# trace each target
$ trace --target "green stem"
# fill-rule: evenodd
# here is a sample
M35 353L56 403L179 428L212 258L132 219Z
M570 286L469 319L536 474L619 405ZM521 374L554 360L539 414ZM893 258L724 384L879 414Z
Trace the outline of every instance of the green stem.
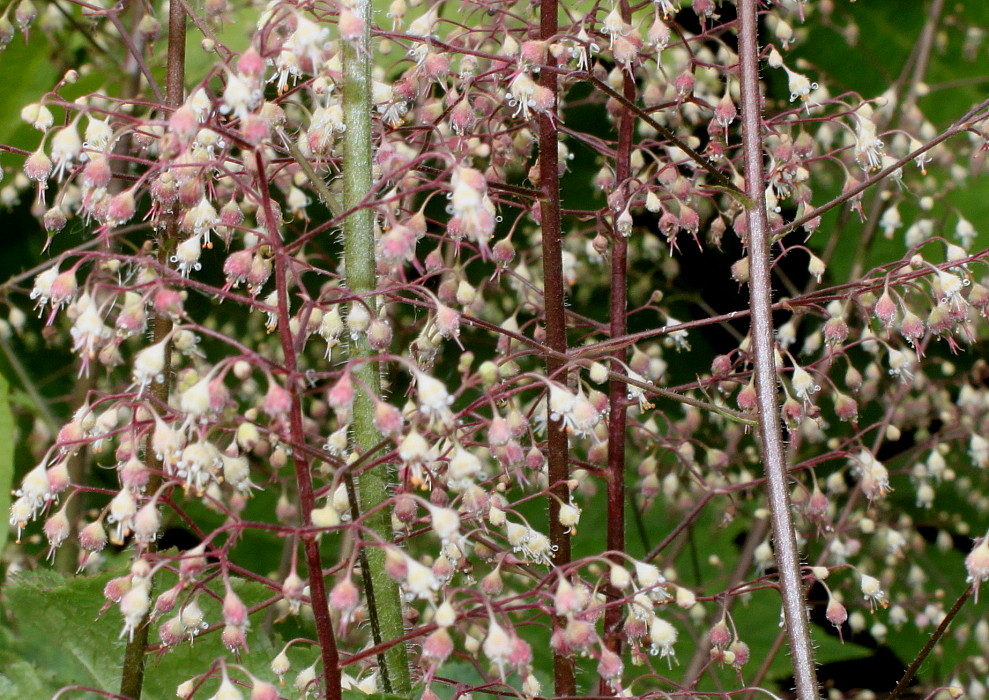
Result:
M375 290L374 213L369 206L361 206L372 187L371 80L371 52L370 29L372 21L370 0L357 0L350 9L363 21L364 33L358 42L341 40L344 78L343 95L344 122L348 125L343 137L343 210L352 212L344 220L345 279L348 287L355 295L367 295ZM352 370L356 380L352 427L356 449L361 453L373 448L383 439L374 423L374 402L368 391L380 394L379 363L363 361L374 354L365 335L349 344ZM399 589L385 571L385 551L380 547L370 547L367 552L370 589L366 594L374 603L370 610L384 642L400 638L405 633ZM358 480L360 510L368 514L363 523L383 542L392 538L390 509L378 507L389 498L387 465L383 464L363 471ZM386 691L408 696L412 693L405 643L396 643L385 652L385 666L381 669Z

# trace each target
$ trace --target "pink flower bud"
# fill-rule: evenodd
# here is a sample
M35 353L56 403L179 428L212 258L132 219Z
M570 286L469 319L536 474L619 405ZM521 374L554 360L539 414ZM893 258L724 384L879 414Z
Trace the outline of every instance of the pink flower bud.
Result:
M163 623L159 628L159 638L162 644L167 647L175 646L183 641L185 633L180 617L176 616Z
M221 634L221 641L224 647L225 647L235 654L244 651L248 650L247 640L245 628L240 626L226 625Z
M399 581L404 581L408 575L408 561L406 556L397 547L387 547L386 551L385 570L392 579Z
M207 563L205 555L205 544L200 544L186 552L181 558L179 568L180 578L187 580L193 578L197 575L205 568Z
M154 308L156 313L161 316L165 316L173 318L178 318L183 312L183 303L181 294L176 290L169 288L161 288L156 293L154 299Z
M257 79L263 76L266 68L264 60L257 50L252 46L246 49L241 55L238 60L237 65L238 72L243 76Z
M224 599L222 609L224 623L229 626L242 627L246 626L248 621L248 610L246 606L243 602L232 589L227 589Z
M479 581L481 590L486 596L495 596L500 595L504 588L504 584L499 570L497 567Z
M354 397L354 390L353 381L350 373L345 371L327 394L327 401L331 408L338 412L348 413L352 408Z
M161 615L169 613L174 607L182 590L181 583L176 585L160 594L156 599L153 610L155 615Z
M856 421L858 414L858 404L853 398L845 394L837 392L834 397L834 407L836 415L843 421Z
M887 327L891 326L896 316L897 308L887 289L876 303L873 311L877 318Z
M745 665L750 660L750 651L749 646L744 641L737 640L730 645L729 649L735 656L733 664L737 669Z
M732 636L731 632L724 618L723 618L710 630L710 640L712 645L718 648L724 648L730 643Z
M134 517L132 526L135 538L140 543L146 545L156 539L161 525L161 517L155 502L153 499L139 509Z
M400 433L404 424L404 420L401 413L397 407L379 400L375 404L375 412L374 421L377 428L384 436L393 436Z
M732 364L731 358L727 355L717 355L712 362L711 369L712 376L717 377L725 377L731 372Z
M614 685L616 682L620 682L623 672L623 662L620 656L604 646L601 652L598 665L598 675L605 680Z
M833 598L831 598L827 606L826 613L826 617L830 623L837 627L841 627L849 617L845 606Z
M40 148L27 158L24 165L24 173L30 180L41 183L46 181L52 173L52 162L44 152Z
M684 71L677 76L674 82L674 86L677 93L681 98L692 93L695 82L695 77L690 71Z
M736 106L732 100L729 92L726 92L715 109L715 119L725 130L734 121L738 114Z
M46 520L43 529L45 535L49 543L52 552L62 544L69 536L71 529L69 521L65 514L64 509L57 512Z
M280 695L276 687L272 684L262 680L254 679L250 697L250 700L279 700Z
M105 546L108 540L107 534L100 521L96 521L87 525L80 530L78 534L79 543L81 548L89 552L100 552Z
M360 594L359 590L348 575L337 583L330 592L329 599L329 605L331 609L345 613L349 613L355 609L359 603L360 598Z
M377 318L373 318L370 323L367 333L368 341L373 350L385 350L390 346L393 336L391 327L388 323Z
M291 393L282 387L276 381L272 380L269 383L269 387L262 404L262 411L272 417L282 417L287 416L292 406L292 398Z
M737 404L742 411L749 412L755 412L757 405L757 399L754 384L751 382L741 389L736 398Z
M68 488L71 482L71 478L68 468L67 461L63 459L51 467L47 469L45 473L48 483L48 490L50 494L60 494Z
M120 225L125 223L133 217L136 209L134 194L132 189L126 189L116 195L111 199L107 209L107 217L110 222L115 225Z
M828 345L834 347L842 344L847 339L849 332L848 325L844 318L837 316L829 319L825 324L823 330L825 341Z
M432 632L423 642L422 655L424 659L438 665L442 663L449 657L453 650L453 642L449 634L446 629L441 627Z
M93 189L106 187L112 178L112 171L107 157L103 154L94 154L86 163L83 169L82 176L83 183Z
M189 141L198 133L200 126L195 111L188 104L184 104L174 111L169 120L169 130L184 141Z

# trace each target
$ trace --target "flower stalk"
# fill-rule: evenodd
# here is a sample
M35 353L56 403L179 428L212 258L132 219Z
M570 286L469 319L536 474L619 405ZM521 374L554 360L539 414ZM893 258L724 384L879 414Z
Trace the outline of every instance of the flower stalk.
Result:
M371 46L372 7L370 0L357 0L351 9L364 28L358 40L341 39L344 81L343 92L344 123L348 126L343 135L343 209L351 212L344 221L345 283L354 295L364 297L376 289L374 223L374 211L368 206L363 206L372 189ZM353 406L353 438L356 451L365 453L380 443L382 437L374 422L374 401L369 391L379 396L381 387L379 363L364 361L374 354L366 334L361 334L349 344L356 389ZM380 547L371 547L366 553L369 572L364 581L371 586L366 595L375 602L370 611L374 625L384 642L398 639L405 633L398 585L388 575L385 568L385 550ZM383 463L361 472L357 483L360 509L365 514L364 525L381 541L389 541L391 537L390 509L379 507L390 498L388 486L388 465ZM411 691L407 652L404 643L396 643L384 653L385 661L382 677L386 691L408 696ZM374 308L373 298L365 299Z
M798 696L802 700L810 700L819 697L813 650L790 503L775 362L775 338L771 308L770 232L766 211L765 182L763 168L762 127L756 0L739 0L739 49L741 89L742 143L746 191L756 205L746 210L750 272L749 280L752 342L755 366L759 443L764 468L779 580Z

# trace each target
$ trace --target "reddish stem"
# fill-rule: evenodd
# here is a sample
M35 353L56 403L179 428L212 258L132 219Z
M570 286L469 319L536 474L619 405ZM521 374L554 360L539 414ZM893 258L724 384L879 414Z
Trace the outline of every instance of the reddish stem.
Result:
M559 193L559 163L556 118L555 114L540 114L539 119L539 148L540 202L546 343L557 353L566 353L567 342L562 263L560 198ZM549 421L547 442L549 482L552 486L548 499L550 541L553 546L553 564L559 568L565 568L571 560L570 534L560 521L561 503L569 502L568 438L562 419ZM576 692L572 658L554 653L554 682L556 695L572 695ZM540 0L540 37L547 41L556 35L558 30L558 0ZM540 84L557 96L558 84L556 71L540 71ZM557 376L566 362L559 356L546 355L547 376ZM549 60L555 63L555 59L549 55Z
M757 0L739 0L739 46L742 111L742 140L746 190L756 205L746 211L749 235L751 333L753 346L760 449L766 475L769 507L775 546L775 555L798 696L802 700L810 700L819 697L812 642L810 634L798 552L790 508L784 447L782 438L775 358L775 339L772 316L770 268L770 234L766 211L761 115L762 99L759 82L759 54L757 34Z
M311 602L324 670L325 696L331 700L339 700L342 696L342 678L332 620L330 616L318 540L312 533L302 537L308 573ZM289 302L287 284L286 253L280 245L275 258L275 278L278 301L278 329L285 360L286 389L291 395L290 424L291 444L303 445L305 441L296 350L290 327ZM293 462L303 528L312 528L311 513L316 504L309 462L303 449L292 449ZM259 188L271 240L278 240L278 229L273 212L265 174L265 162L259 150L256 155Z

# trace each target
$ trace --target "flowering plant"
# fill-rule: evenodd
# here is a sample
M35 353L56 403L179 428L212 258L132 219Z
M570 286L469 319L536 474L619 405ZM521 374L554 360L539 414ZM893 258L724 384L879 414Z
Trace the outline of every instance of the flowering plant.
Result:
M989 573L985 541L955 545L987 525L955 510L979 508L988 456L984 360L979 359L989 298L980 238L959 199L982 168L989 134L989 104L959 89L960 111L942 118L929 97L933 55L984 51L972 8L934 1L916 21L919 38L901 75L876 94L843 86L802 54L826 28L852 48L881 11L794 0L767 8L754 1L533 3L300 2L121 4L19 2L0 18L0 41L36 27L58 42L74 41L83 22L96 52L121 44L125 85L97 87L92 64L74 65L19 115L35 131L30 147L0 146L19 160L0 200L29 202L46 252L5 282L10 309L2 345L30 403L32 462L12 485L9 611L22 636L10 657L36 659L27 605L49 606L40 621L96 599L97 627L124 663L119 679L97 658L91 681L2 676L20 694L35 686L127 698L164 686L181 697L258 698L394 694L403 697L728 694L766 689L788 673L801 699L819 694L818 663L848 656L824 629L861 646L894 645L890 629L932 630L936 642ZM930 693L983 690L976 654L989 644L989 624L957 628L951 669L922 680ZM74 392L64 421L38 384L45 372L20 351L41 345L73 357ZM933 647L904 632L894 652L913 662L873 688L901 694ZM24 573L47 555L70 578ZM966 29L960 42L938 34L947 22Z

